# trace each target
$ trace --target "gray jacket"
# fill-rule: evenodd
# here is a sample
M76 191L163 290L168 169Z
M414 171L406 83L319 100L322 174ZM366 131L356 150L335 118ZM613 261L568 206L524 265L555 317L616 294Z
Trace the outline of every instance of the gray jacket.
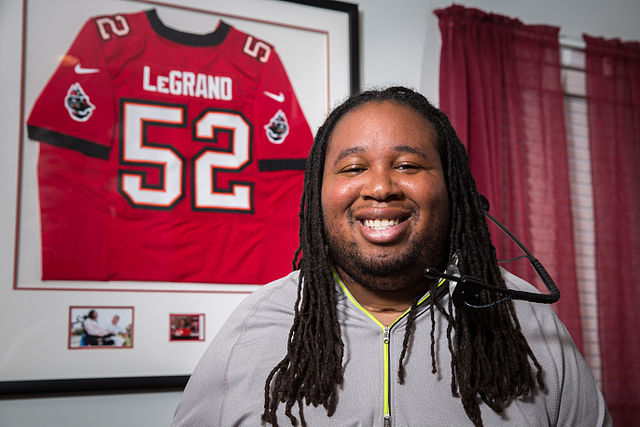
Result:
M397 371L406 322L406 315L387 328L378 322L351 297L339 280L338 315L345 347L344 360L344 388L339 391L339 400L335 414L328 418L324 407L304 406L304 413L308 426L384 426L385 417L394 426L472 426L459 400L451 395L450 358L446 335L446 322L436 311L436 352L438 373L431 374L430 342L431 321L428 302L418 306L415 334L405 361L406 375L405 385L397 382ZM298 271L256 290L240 304L215 337L191 377L175 414L173 427L192 426L260 426L264 404L265 380L270 371L284 356L297 293ZM566 330L549 305L515 301L515 306L522 329L534 354L544 369L547 390L532 397L513 401L500 416L482 403L482 418L485 426L607 426L612 425L603 397L591 373ZM531 285L503 270L508 287L535 292ZM290 425L281 403L277 422L282 426Z

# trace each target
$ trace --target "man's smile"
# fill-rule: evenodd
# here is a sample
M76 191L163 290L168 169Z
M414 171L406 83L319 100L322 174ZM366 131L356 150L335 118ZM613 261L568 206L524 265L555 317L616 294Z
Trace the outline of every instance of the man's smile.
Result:
M366 241L377 245L384 244L392 244L401 241L408 230L410 225L408 220L411 216L411 213L400 209L385 209L373 208L375 209L360 210L354 215L355 223L359 225L360 234Z
M412 216L412 209L406 207L402 208L398 207L386 207L382 208L378 207L366 207L368 208L359 207L353 214L353 218L360 222L364 227L375 230L382 230L395 227L408 219Z
M397 219L366 219L361 221L365 227L378 230L386 229L398 225L401 221Z

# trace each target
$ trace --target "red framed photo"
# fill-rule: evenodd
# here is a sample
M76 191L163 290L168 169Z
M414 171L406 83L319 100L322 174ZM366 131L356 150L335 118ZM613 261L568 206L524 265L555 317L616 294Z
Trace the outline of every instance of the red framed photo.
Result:
M180 342L187 341L205 341L205 313L191 314L176 314L172 313L170 316L170 326L169 337L170 341L176 341Z

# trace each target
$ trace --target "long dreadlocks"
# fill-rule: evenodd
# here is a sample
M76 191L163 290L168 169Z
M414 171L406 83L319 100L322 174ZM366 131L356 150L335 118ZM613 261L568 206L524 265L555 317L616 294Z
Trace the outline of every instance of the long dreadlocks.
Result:
M263 420L277 427L276 411L280 403L285 403L285 414L295 426L298 420L291 410L296 403L301 424L306 426L302 407L310 404L324 406L329 417L335 412L339 389L343 384L343 358L344 346L336 313L336 287L330 268L331 258L323 223L321 203L321 191L327 146L336 123L348 112L366 103L390 101L406 106L423 115L433 126L437 134L437 147L443 166L450 204L449 258L458 250L460 271L497 286L505 287L485 220L486 201L478 192L470 170L466 152L447 117L420 94L404 87L391 87L384 90L367 91L351 97L332 111L317 133L308 160L300 209L299 247L294 256L293 267L300 270L297 299L286 354L270 373L266 381ZM448 322L447 330L448 346L451 353L451 389L453 395L460 398L467 415L476 426L482 425L478 398L496 412L501 412L515 397L531 395L537 387L544 388L541 368L522 333L512 303L504 302L483 310L455 307L455 314L450 298L448 308L432 297L434 305ZM408 317L398 373L400 383L404 382L405 373L403 362L414 326L415 301ZM432 324L431 339L432 373L436 371L434 344L435 316L431 309ZM487 293L482 295L483 302L491 303L493 297ZM436 295L436 282L431 286L431 295ZM530 360L536 368L535 378Z

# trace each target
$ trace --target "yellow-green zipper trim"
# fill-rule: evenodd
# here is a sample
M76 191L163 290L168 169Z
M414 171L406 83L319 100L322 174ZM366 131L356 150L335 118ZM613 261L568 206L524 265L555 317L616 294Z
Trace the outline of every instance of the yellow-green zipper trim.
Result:
M393 326L410 312L411 308L408 309L393 322L387 326L384 325L359 303L352 295L346 286L342 281L333 267L331 267L332 274L349 300L383 330L383 343L384 379L384 401L383 403L384 427L391 427L390 402L390 353L389 349L390 337L390 331ZM417 305L421 305L430 295L429 291L418 301ZM437 285L437 289L446 281L442 278Z

